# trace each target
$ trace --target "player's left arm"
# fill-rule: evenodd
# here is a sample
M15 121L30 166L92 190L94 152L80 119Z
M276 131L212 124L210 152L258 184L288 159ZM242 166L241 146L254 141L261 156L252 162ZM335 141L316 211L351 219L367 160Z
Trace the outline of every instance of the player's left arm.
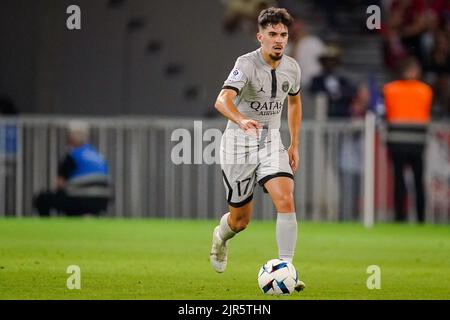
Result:
M290 135L290 145L288 150L289 160L290 165L294 173L298 170L299 164L299 153L300 139L300 135L302 116L302 106L300 94L293 95L288 95L288 120Z

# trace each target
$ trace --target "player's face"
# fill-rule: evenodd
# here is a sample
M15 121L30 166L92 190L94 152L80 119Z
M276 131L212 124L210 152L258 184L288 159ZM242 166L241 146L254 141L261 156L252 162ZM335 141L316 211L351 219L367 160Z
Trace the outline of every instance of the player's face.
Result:
M273 61L278 61L283 57L284 53L288 40L288 29L283 23L279 23L274 25L268 25L265 29L261 29L259 33L257 34L257 38L261 45L263 52L267 54Z

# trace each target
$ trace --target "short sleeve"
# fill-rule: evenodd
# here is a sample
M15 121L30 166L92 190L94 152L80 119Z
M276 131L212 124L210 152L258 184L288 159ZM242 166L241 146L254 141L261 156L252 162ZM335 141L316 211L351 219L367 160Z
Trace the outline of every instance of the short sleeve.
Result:
M289 90L289 95L291 96L295 96L299 94L300 92L301 74L301 70L297 62L295 62L296 71L295 78L295 82L291 88L290 92Z
M235 90L238 95L245 85L246 85L250 78L251 72L251 62L247 59L241 57L237 59L237 60L233 69L230 73L228 77L223 86L223 89L230 89Z

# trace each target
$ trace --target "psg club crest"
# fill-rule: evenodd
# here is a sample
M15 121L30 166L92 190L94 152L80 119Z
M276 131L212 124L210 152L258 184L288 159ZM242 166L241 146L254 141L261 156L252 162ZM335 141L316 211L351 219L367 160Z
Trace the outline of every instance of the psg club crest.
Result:
M285 92L287 92L289 89L289 82L285 81L282 86L282 90Z

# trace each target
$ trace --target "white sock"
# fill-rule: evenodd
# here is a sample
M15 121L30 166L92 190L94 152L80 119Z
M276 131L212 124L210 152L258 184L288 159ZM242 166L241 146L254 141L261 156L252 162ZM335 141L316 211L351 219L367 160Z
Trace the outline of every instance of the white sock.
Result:
M230 239L234 237L236 234L230 227L228 223L228 218L230 214L229 212L225 214L224 214L221 219L220 221L219 228L219 237L225 242Z
M296 213L277 213L276 232L276 236L278 247L279 259L288 260L286 261L292 262L295 251L297 239L297 224Z

